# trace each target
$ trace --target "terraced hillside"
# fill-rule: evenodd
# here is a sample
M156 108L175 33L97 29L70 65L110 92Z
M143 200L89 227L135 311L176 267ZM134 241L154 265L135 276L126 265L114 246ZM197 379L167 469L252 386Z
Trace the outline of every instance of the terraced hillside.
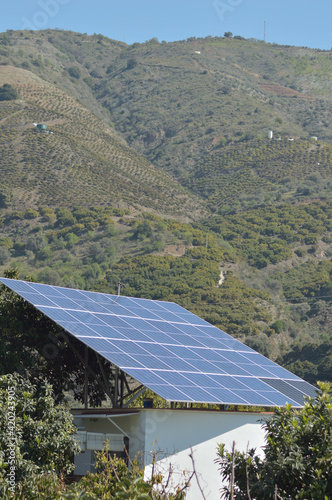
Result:
M137 150L144 153L154 163L161 166L182 179L197 163L204 164L205 159L209 160L212 150L229 145L236 148L243 142L258 138L267 138L268 130L272 130L275 136L308 138L312 135L331 143L332 79L332 61L328 52L260 43L256 41L215 38L183 41L165 44L154 41L132 46L108 68L106 76L93 89L96 96L110 111L117 128Z
M267 138L268 131L272 130L275 137L308 139L315 135L322 142L332 143L331 119L332 105L332 60L329 52L301 47L280 46L260 41L226 37L191 38L176 42L166 43L153 39L141 44L128 45L99 35L88 35L58 30L6 32L0 36L0 63L27 69L79 100L97 116L115 129L135 151L197 193L209 198L212 207L233 183L243 187L242 193L237 191L236 196L270 188L274 181L269 170L290 171L294 180L305 180L306 172L313 173L313 164L301 166L304 145L298 141L284 150L283 158L278 161L268 153L264 164L266 144L262 143L262 155L254 151L251 164L258 158L260 166L239 174L239 179L232 175L230 182L226 156L233 163L249 149L261 147L256 143L253 147L249 141ZM211 172L216 167L218 174L212 177L216 184L215 197L211 192ZM329 175L328 171L322 171L323 177Z
M258 139L234 144L214 150L200 159L187 174L183 177L182 182L195 192L208 199L209 205L214 211L228 205L236 207L242 202L270 203L279 202L299 201L308 197L315 198L332 198L332 144L307 140L284 138L280 140Z
M11 191L13 207L18 208L46 204L50 206L65 205L85 205L89 204L102 205L119 204L152 210L163 210L167 213L186 216L196 209L199 214L201 204L191 196L174 180L170 176L155 168L144 158L133 151L117 135L113 129L63 91L48 83L34 77L26 70L15 70L11 67L2 66L0 72L0 81L10 80L24 99L0 102L0 163L2 183L2 192ZM35 126L38 121L46 124L50 133L39 132Z

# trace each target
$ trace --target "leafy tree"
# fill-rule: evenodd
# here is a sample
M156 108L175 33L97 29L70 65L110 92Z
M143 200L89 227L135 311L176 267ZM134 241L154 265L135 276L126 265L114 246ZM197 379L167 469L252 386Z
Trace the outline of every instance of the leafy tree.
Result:
M81 70L77 67L69 67L67 70L69 75L74 78L79 79L81 76Z
M1 87L0 88L0 101L12 100L16 100L18 97L18 93L16 89L9 84L5 84Z
M225 450L224 444L219 446L217 462L220 466L220 470L223 480L229 481L229 485L223 488L222 498L246 499L253 498L263 500L285 499L302 500L308 499L319 500L329 500L332 490L332 397L331 384L320 382L316 397L308 399L303 409L294 412L290 404L283 408L277 409L272 417L265 420L264 426L266 433L265 459L260 458L253 448L246 453L235 451L231 453Z
M73 469L72 456L80 450L79 444L76 440L76 431L70 411L66 406L56 405L51 385L46 382L38 386L34 385L25 378L16 373L0 376L0 492L3 499L8 488L8 471L14 471L16 487L24 494L24 490L28 488L32 476L50 474L69 474Z
M159 470L158 466L154 467L151 478L144 478L144 471L139 467L139 463L137 458L130 462L130 467L123 458L111 457L108 451L108 444L106 443L105 449L96 453L96 467L98 471L96 474L89 474L80 481L79 483L68 488L68 492L64 493L62 498L71 499L82 498L88 500L125 498L132 500L183 500L193 474L190 476L184 473L184 486L174 484L175 479L172 470L164 471ZM153 459L154 464L158 460L157 453L155 453Z
M10 258L10 253L8 249L6 247L0 246L0 265L2 265L6 263Z
M128 60L126 69L128 70L132 69L136 67L138 63L136 59L134 58L132 58Z

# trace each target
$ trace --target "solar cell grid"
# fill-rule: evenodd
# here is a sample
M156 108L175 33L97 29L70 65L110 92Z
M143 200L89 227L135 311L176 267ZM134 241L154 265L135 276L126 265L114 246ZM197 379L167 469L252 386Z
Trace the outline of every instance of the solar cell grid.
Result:
M57 288L56 291L64 298L69 298L73 300L80 300L85 299L83 300L87 301L85 294L78 290L65 288L60 288L62 289ZM40 288L37 284L32 285L35 286L36 290L41 293ZM48 295L48 293L45 288L45 294Z
M137 355L146 355L147 353L144 349L135 343L128 340L120 340L114 339L116 340L111 340L109 341L112 346L114 346L119 349L125 353L132 355L134 355L137 360Z
M187 362L179 357L161 357L160 359L165 363L172 369L182 372L190 372L197 371L198 373L198 369L194 366L193 361L193 360Z
M241 377L237 379L241 384L242 384L248 388L261 392L264 391L270 391L270 386L264 382L264 379L261 380L253 377Z
M299 402L300 400L303 404L303 393L292 386L285 381L276 379L264 379L264 382L272 387L278 391L281 392L291 399Z
M169 383L175 386L175 387L186 386L188 385L188 378L182 374L177 372L171 371L164 373L159 372L159 376L164 380L164 383Z
M152 370L148 370L144 367L141 367L141 369L137 368L132 368L128 369L128 374L134 378L135 379L146 385L153 384L151 383L165 384L165 380L164 380L155 372L150 371Z
M251 353L252 349L251 348L234 339L228 339L224 338L226 339L222 339L222 343L226 346L235 351L241 352L246 351L250 351Z
M136 316L141 318L144 319L160 320L161 319L158 315L153 312L143 308L136 308L132 307L131 310Z
M265 369L274 377L279 378L283 378L288 379L288 378L296 380L297 380L300 378L295 375L291 373L283 368L279 366L264 366Z
M96 350L101 352L104 351L110 351L111 344L106 340L101 338L102 337L96 338L98 337L85 337L83 342L92 347Z
M205 326L209 325L206 321L190 313L189 314L185 313L178 313L177 316L181 319L178 321L184 321L190 324L197 326Z
M172 345L179 345L179 343L170 336L158 330L151 330L149 331L145 331L144 334L151 341L155 342L159 344Z
M220 373L216 374L210 374L208 375L212 380L216 382L216 383L219 387L224 388L232 389L237 387L242 388L242 389L246 387L236 381L236 378L230 376L225 373L222 374Z
M253 351L251 352L241 352L241 356L245 359L246 359L250 362L266 367L267 366L277 366L274 362L257 353ZM243 361L246 362L248 361Z
M256 377L273 377L273 374L269 371L263 367L256 364L253 364L248 363L244 364L239 364L238 366L245 370L248 373Z
M113 357L112 355L110 361L114 363L116 366L120 366L126 371L130 368L142 368L145 366L137 360L136 355L135 357L119 352L121 353L116 352Z
M162 359L146 354L137 354L139 355L135 355L135 360L136 359L144 366L151 369L169 370L170 368Z
M192 348L191 351L192 351L198 355L199 357L208 361L221 361L225 358L220 357L223 351L215 351L211 349L201 348Z
M78 300L77 300L75 302L83 307L86 312L95 313L104 313L110 314L110 313L107 308L104 304L96 303L86 304L86 301Z
M233 404L238 405L248 405L248 401L247 401L236 394L230 390L225 388L215 388L217 389L213 389L213 393L218 401L222 401L225 404L229 404L229 405Z
M150 331L155 329L155 325L149 322L139 318L130 317L126 317L125 320L127 324L127 326L129 325L142 331Z
M248 404L255 405L269 406L273 405L273 401L262 395L264 393L260 393L250 390L244 390L234 389L232 392L239 397L247 402Z
M234 363L225 361L225 362L214 361L213 363L215 366L215 370L213 373L217 372L216 368L218 368L222 373L226 373L230 375L239 375L248 376L249 374L248 372L235 364Z
M107 339L107 340L114 339L126 340L126 337L119 332L119 331L112 327L107 325L98 325L98 327L93 327L91 324L92 328L90 329L98 334L103 337Z
M43 285L32 283L27 285L28 287L27 291L31 291L34 290L38 293L39 293L48 297L54 297L59 296L57 297L62 297L63 295L60 290L59 290L55 287L47 285Z
M165 333L174 333L181 334L181 332L180 328L177 327L177 325L171 324L167 322L159 321L151 322L152 325L153 323L154 328L159 330Z
M283 406L287 404L291 404L295 406L299 406L299 401L291 399L291 398L284 395L277 391L272 392L270 391L263 391L265 392L261 392L261 394L270 400L275 405L279 406Z
M215 327L211 326L207 327L203 326L197 326L196 329L201 332L201 335L207 336L210 338L216 338L216 339L221 341L225 339L229 340L229 335Z
M179 344L186 347L203 347L203 344L196 338L192 338L188 335L183 334L183 335L171 333L167 334Z
M125 328L131 326L127 323L126 319L123 319L119 317L107 314L95 314L96 317L100 319L101 323L102 324L106 324L113 327L118 328Z
M26 292L32 292L35 290L31 287L32 283L25 282L17 280L3 279L1 281L10 288L14 291L21 292L19 291Z
M145 306L151 308L153 302L153 306L154 308L154 304L159 305L161 311L164 310L177 314L177 313L181 313L186 312L187 314L191 314L190 313L185 311L182 307L177 304L172 302L152 301L147 301L149 302L149 306Z
M202 332L199 328L192 325L186 324L180 323L182 324L177 324L176 326L179 330L181 333L188 334L195 338L198 337L204 337L206 336L204 332Z
M55 296L57 297L52 297L52 301L53 307L57 306L61 308L77 310L83 310L83 308L76 302L72 300L65 297L59 297Z
M121 327L117 327L117 330L121 336L122 337L123 335L126 339L130 340L137 341L151 342L151 338L138 330L130 327L126 328Z
M145 350L145 352L158 357L163 356L168 356L172 353L170 351L161 345L156 344L152 343L142 342L138 344Z
M56 306L55 302L42 295L36 293L30 292L25 292L25 296L26 300L39 306L45 306L54 307Z
M203 345L211 349L220 349L224 347L224 346L223 342L222 342L217 339L212 338L205 336L207 337L201 337L197 338Z
M90 312L82 311L71 311L70 309L69 314L70 314L72 318L74 318L79 322L89 325L90 324L97 325L101 325L105 324L104 321L100 320L96 315Z
M202 360L202 357L193 350L181 345L171 345L167 347L169 351L170 351L175 355L183 359L188 360Z
M316 389L308 383L302 380L298 379L299 380L287 380L287 383L302 392L310 397L315 397L317 394Z
M248 360L239 353L232 351L224 351L222 354L222 356L225 360L240 364L249 363L249 360Z
M283 405L288 402L301 407L305 393L315 397L315 389L310 385L210 324L174 303L110 295L0 278L0 280L77 338L134 378L168 400L229 404L242 404L270 406Z
M201 402L204 403L216 403L218 402L218 398L212 394L213 390L210 392L201 388L197 386L187 385L189 386L181 386L181 391L190 398L195 401Z
M61 321L70 322L77 322L75 318L70 314L63 310L49 307L42 306L38 306L38 309L46 315L52 319L59 324L61 324Z
M129 309L117 304L111 303L106 309L105 305L102 312L107 312L110 314L120 316L127 316L134 317L139 316L133 311L129 310Z
M218 372L218 370L215 363L219 363L218 362L214 362L212 363L203 359L200 360L196 359L194 364L197 369L203 373L212 374L214 374Z
M101 294L102 296L106 296L112 304L113 303L114 303L130 309L133 307L140 307L137 299L129 297L121 296L116 296L108 294ZM90 292L93 293L95 292Z
M187 384L189 379L191 381L195 384L201 387L211 388L215 388L219 387L220 389L220 386L217 381L210 377L202 373L188 373L186 374Z
M195 402L195 399L192 398L180 390L168 384L159 385L157 384L151 384L153 383L149 384L149 388L153 391L158 394L163 398L170 401L189 402Z

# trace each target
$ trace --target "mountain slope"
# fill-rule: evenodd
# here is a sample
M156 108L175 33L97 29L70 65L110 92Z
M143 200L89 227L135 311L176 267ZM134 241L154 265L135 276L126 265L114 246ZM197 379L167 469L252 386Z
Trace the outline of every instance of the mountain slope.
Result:
M64 92L54 86L35 77L28 71L0 65L0 82L5 80L14 83L24 101L5 101L0 103L0 140L2 188L12 190L15 208L47 203L49 206L83 204L107 205L121 202L128 205L147 209L160 210L164 205L166 213L187 215L202 205L191 196L175 181L166 174L152 166L147 160L130 149L116 134L113 129ZM40 133L33 124L41 121L46 124L51 133Z

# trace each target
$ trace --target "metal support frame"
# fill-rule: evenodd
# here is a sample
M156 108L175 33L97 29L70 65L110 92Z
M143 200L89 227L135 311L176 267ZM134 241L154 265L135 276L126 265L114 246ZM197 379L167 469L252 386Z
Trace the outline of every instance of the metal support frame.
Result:
M95 373L89 365L89 347L85 346L84 358L70 340L66 334L64 338L68 345L81 362L85 369L84 382L84 398L85 408L88 409L88 375L90 374L99 385L103 391L110 399L114 408L126 408L142 394L146 387L142 385L137 386L133 389L129 386L128 378L130 379L123 371L114 365L114 386L111 387L103 366L101 357L98 353L93 351L96 356L101 375ZM124 402L125 398L128 401Z
M113 421L113 416L111 417L107 417L107 421L108 420L119 430L129 439L131 439L129 435L117 424Z
M113 405L115 408L118 407L118 383L119 373L119 369L117 366L115 369L115 373L114 390L114 396Z
M86 362L85 358L83 358L76 348L74 346L67 337L66 341L75 354L81 362L86 369L92 376L97 382L106 394L113 400L113 395L110 391L109 387L105 386L104 382L100 377L100 376L96 374Z
M88 346L85 346L85 370L84 389L84 401L85 409L89 408L88 407Z
M133 395L134 391L132 392L133 396L123 405L123 408L126 408L138 397L146 390L146 387L142 385L137 388L137 392L134 394Z

